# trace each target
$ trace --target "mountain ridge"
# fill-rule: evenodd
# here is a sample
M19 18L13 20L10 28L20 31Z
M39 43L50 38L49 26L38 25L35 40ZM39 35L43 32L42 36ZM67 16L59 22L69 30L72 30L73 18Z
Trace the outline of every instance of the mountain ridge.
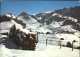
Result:
M73 11L72 9L73 7L70 8L68 9L64 8L63 9L57 10L53 12L53 11L52 12L43 12L43 13L39 13L34 15L31 15L25 12L23 12L14 18L13 18L6 15L6 16L15 20L15 22L16 22L22 25L22 26L25 26L26 28L27 24L29 24L29 26L33 25L35 27L36 23L38 28L39 26L47 25L47 26L53 26L54 29L54 24L56 27L62 27L62 26L71 25L73 29L74 28L75 30L79 30L80 31L80 25L79 24L80 24L79 19L76 19L76 18L70 17L72 15L68 16L66 15L65 14L63 15L64 14L56 13L59 12L63 10L65 12L66 11L67 12L67 10L69 11L71 11L71 10ZM74 7L74 11L76 9L76 11L79 11L80 8L79 6ZM77 10L76 8L78 8ZM0 17L1 19L2 17ZM2 20L0 19L0 20ZM58 24L56 25L56 24ZM75 27L75 26L77 26ZM69 12L68 12L69 13ZM80 13L80 12L79 12ZM79 14L78 14L79 15ZM57 26L58 25L58 26Z

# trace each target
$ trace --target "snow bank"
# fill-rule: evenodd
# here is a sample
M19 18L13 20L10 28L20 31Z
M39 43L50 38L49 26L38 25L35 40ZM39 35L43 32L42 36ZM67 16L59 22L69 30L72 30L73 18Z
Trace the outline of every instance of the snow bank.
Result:
M78 49L74 49L73 52L71 48L64 47L63 46L61 50L60 47L61 46L49 45L45 46L47 45L45 44L38 43L36 46L36 50L35 51L25 50L9 49L4 46L6 45L0 44L0 57L79 57L79 50ZM42 35L41 33L40 37L41 35L41 39L42 37L45 41L46 37L49 37L49 36L52 37L55 35L48 35L46 36L46 34ZM3 37L1 36L0 36L1 39ZM12 42L8 41L7 43L9 42L10 43ZM6 44L8 45L10 44ZM43 38L43 36L44 36L44 37ZM55 36L55 37L56 37L57 36Z
M70 34L57 34L55 35L59 38L64 38L64 40L62 40L62 45L65 45L66 47L67 42L70 42L72 45L72 41L75 41L73 40L78 41L74 43L74 45L75 49L76 48L80 46L79 44L80 44L79 40L80 40L80 38L77 37L77 36Z
M6 48L5 45L0 44L0 57L12 57L12 55L10 49Z
M80 40L80 38L77 37L77 36L70 34L39 34L38 37L39 44L40 43L46 44L46 38L48 40L47 43L47 44L54 45L60 45L60 41L62 42L62 45L66 46L68 41L69 42L72 44L72 41L75 40L76 42L74 44L74 48L76 48L80 46L79 44L80 44L79 40ZM60 40L62 38L64 38L64 40Z
M37 44L36 50L35 51L23 50L18 50L10 49L6 49L4 50L8 51L9 54L7 56L5 52L4 51L4 56L8 57L6 56L10 57L8 56L13 57L79 57L79 50L74 49L74 51L71 50L71 48L62 47L62 48L61 50L59 46L48 45L47 47L45 44ZM11 52L11 53L10 54L10 52ZM3 55L3 54L2 53L2 55Z
M17 29L20 28L18 29L22 29L22 26L14 21L15 20L10 20L12 21L1 22L0 24L1 28L0 29L1 29L1 33L5 32L9 32L10 28L15 24Z
M17 23L13 20L12 19L12 23L14 23L15 24L17 29L20 28L18 29L22 29L22 25L21 25Z
M13 21L7 21L5 22L1 22L0 24L1 28L0 29L5 30L9 30L12 26L14 23L11 22Z

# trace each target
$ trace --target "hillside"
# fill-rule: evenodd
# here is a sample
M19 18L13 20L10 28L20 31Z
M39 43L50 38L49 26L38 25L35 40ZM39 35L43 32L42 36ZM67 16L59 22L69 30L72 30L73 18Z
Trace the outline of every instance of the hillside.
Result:
M77 19L80 24L80 6L75 6L77 7L65 8L58 10L57 10L53 12L58 13L64 16L69 16Z

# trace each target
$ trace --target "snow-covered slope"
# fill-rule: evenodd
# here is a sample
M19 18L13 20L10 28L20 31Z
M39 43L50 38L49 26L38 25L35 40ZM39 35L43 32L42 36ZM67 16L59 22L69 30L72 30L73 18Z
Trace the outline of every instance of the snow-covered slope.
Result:
M9 14L5 14L5 16L15 19L17 17L15 15L8 13Z
M2 22L0 24L1 27L0 28L1 33L4 32L9 32L10 28L15 24L17 29L20 28L21 30L22 27L23 26L17 23L13 20L10 21Z
M33 15L28 14L23 12L23 13L16 17L15 15L7 14L6 15L7 17L14 18L10 20L12 21L8 21L2 22L0 23L1 25L1 29L0 27L1 33L4 32L9 32L9 30L12 26L13 25L15 24L17 29L19 28L22 31L27 33L31 33L32 32L32 33L36 32L41 33L43 34L38 34L38 43L35 51L24 50L20 50L20 48L13 43L9 38L5 37L3 37L0 33L0 57L44 57L42 56L47 57L79 57L79 51L78 49L74 49L74 51L71 51L71 48L66 47L67 43L68 42L70 42L72 45L72 41L75 40L76 42L74 44L74 48L80 47L79 43L80 45L79 39L80 41L80 31L76 29L75 28L75 23L76 24L79 25L79 23L77 23L77 19L71 17L65 16L63 16L57 13L51 12L46 12ZM17 22L16 23L16 19L18 21L26 24L26 26L23 30L23 26ZM72 22L73 24L63 23L67 21L67 20ZM60 44L60 42L63 42L61 43L64 47L65 46L64 48L63 46L61 50L59 46ZM46 47L46 39L48 40L47 44L48 44ZM60 40L62 38L65 40ZM31 29L31 32L30 31ZM47 33L49 34L46 34ZM11 48L13 49L10 49Z
M72 50L69 48L64 47L61 49L59 49L59 46L54 46L50 45L46 46L43 44L38 44L37 47L36 51L29 51L15 50L13 49L11 50L4 47L3 47L7 52L8 50L7 54L4 50L1 49L2 53L1 52L0 56L9 57L38 57L36 56L41 57L79 57L79 50L74 49L74 51L70 51ZM3 55L3 53L4 53L4 54Z
M26 13L23 14L22 12L17 18L17 20L20 20L24 22L22 23L26 23L26 28L24 29L30 29L34 32L47 32L48 31L47 27L49 27L47 25L43 25L43 24L38 22L38 19L35 19L36 17L28 14Z
M0 35L0 57L79 57L79 50L75 49L72 51L72 49L71 48L63 47L60 49L60 46L55 46L55 45L48 45L46 46L46 44L41 44L41 43L39 43L37 44L36 49L35 51L30 51L30 50L20 50L20 48L18 48L18 46L15 45L11 40L9 40L9 38L3 38L3 36ZM8 44L6 44L6 41ZM3 43L6 45L3 45ZM9 48L12 47L12 49ZM6 48L7 46L8 48ZM6 39L7 39L7 40ZM12 46L13 46L13 47Z
M17 20L20 20L23 21L23 23L26 23L27 25L26 25L27 28L33 28L33 29L39 27L40 23L34 18L32 16L28 15L26 13L23 16L22 13L17 17ZM26 17L26 16L28 16ZM25 16L26 15L26 16Z

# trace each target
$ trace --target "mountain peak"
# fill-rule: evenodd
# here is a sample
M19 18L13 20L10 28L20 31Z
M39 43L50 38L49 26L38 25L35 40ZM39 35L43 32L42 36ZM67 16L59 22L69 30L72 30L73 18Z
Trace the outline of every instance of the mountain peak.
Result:
M18 16L25 16L30 14L25 13L27 12L23 12Z

